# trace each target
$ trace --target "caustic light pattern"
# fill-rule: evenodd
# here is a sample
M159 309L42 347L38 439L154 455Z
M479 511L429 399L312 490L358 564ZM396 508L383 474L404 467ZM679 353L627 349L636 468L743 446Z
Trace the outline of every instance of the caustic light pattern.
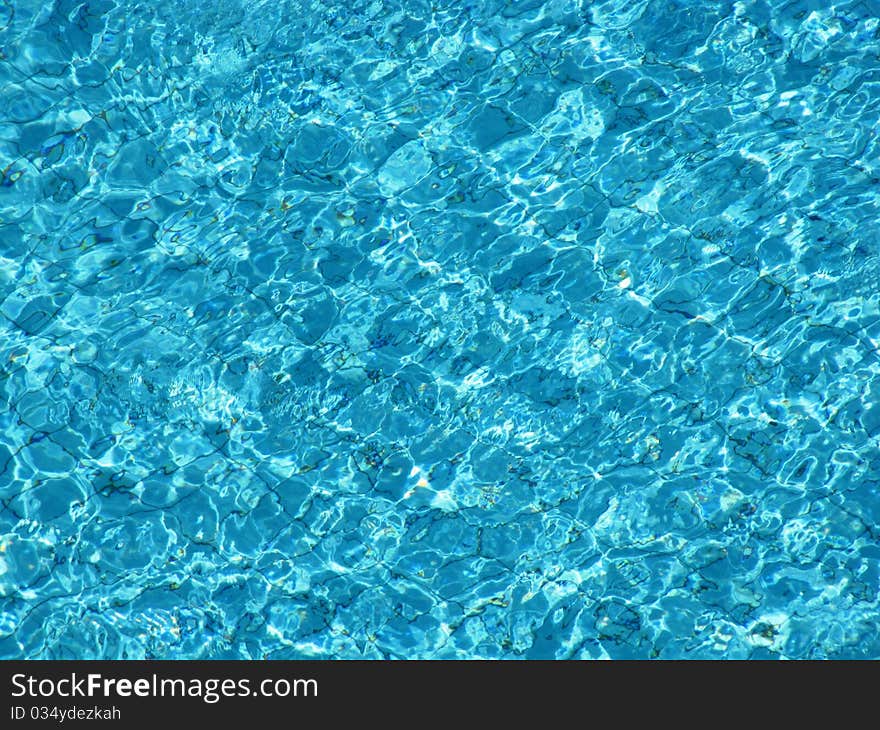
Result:
M428 0L266 1L3 0L0 14L0 657L41 658L880 658L880 136L880 4L875 0L632 0Z

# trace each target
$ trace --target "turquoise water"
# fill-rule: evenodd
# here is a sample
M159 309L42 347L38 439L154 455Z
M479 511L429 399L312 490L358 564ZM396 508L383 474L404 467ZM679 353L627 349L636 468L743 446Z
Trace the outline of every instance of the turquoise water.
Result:
M228 0L174 2L5 0L0 7L0 656L10 658L880 658L880 214L880 2L529 0L315 2Z

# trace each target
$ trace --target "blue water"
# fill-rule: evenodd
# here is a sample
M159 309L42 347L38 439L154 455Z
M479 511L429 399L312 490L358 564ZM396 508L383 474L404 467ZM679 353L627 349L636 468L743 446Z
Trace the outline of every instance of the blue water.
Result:
M880 1L478 0L266 1L3 0L0 14L0 658L880 658Z

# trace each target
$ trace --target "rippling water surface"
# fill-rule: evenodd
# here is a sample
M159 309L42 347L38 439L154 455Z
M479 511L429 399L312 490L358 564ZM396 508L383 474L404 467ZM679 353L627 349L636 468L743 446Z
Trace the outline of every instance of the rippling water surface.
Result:
M880 3L759 0L738 2L525 0L263 1L4 0L0 9L0 655L7 658L519 658L880 658L880 210Z

